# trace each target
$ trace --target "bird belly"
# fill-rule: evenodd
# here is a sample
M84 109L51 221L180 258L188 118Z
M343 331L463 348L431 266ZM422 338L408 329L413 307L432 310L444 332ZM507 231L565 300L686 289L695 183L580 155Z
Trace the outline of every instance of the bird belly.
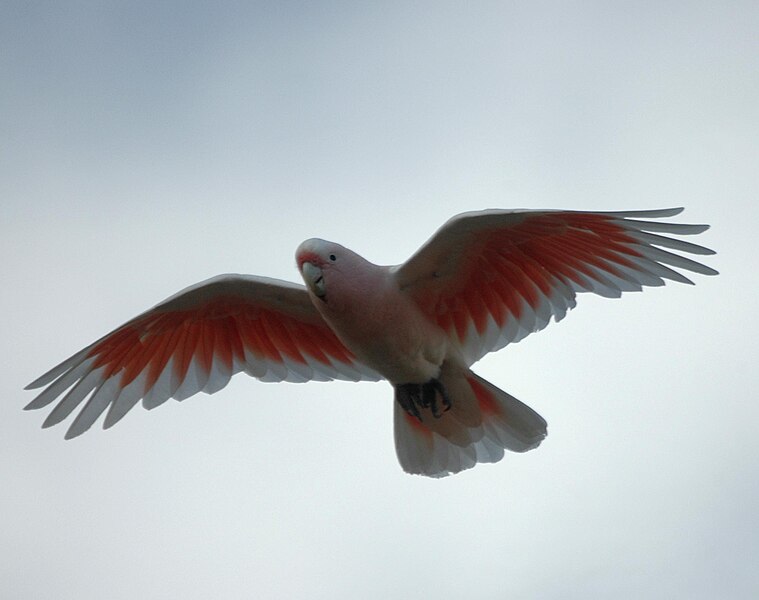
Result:
M403 339L399 336L392 338L377 337L369 342L360 346L349 346L360 360L377 371L392 383L422 383L438 376L444 357L444 352L437 352L422 340L415 340Z
M430 321L414 306L399 306L392 303L385 303L376 310L325 316L339 338L361 361L381 374L392 383L424 383L437 376L448 351L448 338L438 326Z

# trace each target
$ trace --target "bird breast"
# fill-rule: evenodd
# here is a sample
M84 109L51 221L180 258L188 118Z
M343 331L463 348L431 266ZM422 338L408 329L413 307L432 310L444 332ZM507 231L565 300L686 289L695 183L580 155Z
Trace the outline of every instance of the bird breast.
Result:
M392 383L423 383L438 375L440 367L446 356L448 339L442 329L427 318L413 301L395 285L392 279L383 276L380 281L365 282L365 285L337 286L330 287L328 303L316 303L318 309L343 343L363 362L377 371Z

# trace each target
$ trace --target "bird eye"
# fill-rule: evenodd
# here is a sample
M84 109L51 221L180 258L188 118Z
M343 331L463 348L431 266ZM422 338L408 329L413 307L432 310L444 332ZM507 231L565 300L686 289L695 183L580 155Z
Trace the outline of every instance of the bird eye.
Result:
M336 256L334 254L330 254L329 257L330 261L334 262L335 260L336 262Z

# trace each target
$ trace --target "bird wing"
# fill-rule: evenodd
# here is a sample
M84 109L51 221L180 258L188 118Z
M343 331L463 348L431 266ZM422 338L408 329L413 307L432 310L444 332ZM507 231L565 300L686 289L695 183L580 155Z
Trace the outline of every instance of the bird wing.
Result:
M68 430L66 439L82 434L109 407L103 427L109 427L119 421L141 398L146 408L153 408L172 398L181 400L200 392L213 393L223 388L234 374L243 371L264 381L351 380L378 380L381 376L358 360L338 339L313 306L303 286L275 279L242 275L222 275L189 287L128 322L60 364L30 384L26 389L46 387L25 409L37 409L54 402L68 389L44 422L43 427L54 425L66 418L89 396L87 401Z
M399 286L411 296L426 314L457 340L469 365L489 352L499 349L545 327L552 317L558 322L576 305L576 292L591 292L608 297L619 297L624 291L640 291L643 286L661 286L665 279L692 284L690 280L672 267L709 275L718 274L715 270L669 250L699 255L715 254L712 250L663 234L684 235L701 233L709 226L642 220L673 216L682 212L682 208L621 212L595 212L532 210L492 210L464 213L449 220L407 262L393 269Z

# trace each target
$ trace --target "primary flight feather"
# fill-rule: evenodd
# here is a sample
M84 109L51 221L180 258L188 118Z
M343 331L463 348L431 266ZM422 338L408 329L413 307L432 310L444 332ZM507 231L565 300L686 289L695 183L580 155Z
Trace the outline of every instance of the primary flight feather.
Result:
M664 280L693 283L675 268L712 276L718 272L681 254L710 255L713 250L671 236L703 233L709 226L646 220L674 216L683 210L679 208L648 211L608 212L493 210L465 213L451 218L404 265L377 266L338 244L318 239L305 240L296 251L296 262L306 285L247 275L222 275L189 287L113 331L32 382L26 389L46 387L26 408L38 409L57 401L42 427L58 424L83 405L67 431L66 439L83 434L105 411L104 428L114 425L139 401L149 410L172 398L181 400L199 392L213 393L223 388L234 374L243 371L264 381L388 380L395 389L394 423L396 453L406 472L440 477L504 457L504 449L521 452L537 447L547 434L545 420L523 403L474 374L469 367L481 357L563 318L575 306L577 292L590 292L609 297L664 284Z

